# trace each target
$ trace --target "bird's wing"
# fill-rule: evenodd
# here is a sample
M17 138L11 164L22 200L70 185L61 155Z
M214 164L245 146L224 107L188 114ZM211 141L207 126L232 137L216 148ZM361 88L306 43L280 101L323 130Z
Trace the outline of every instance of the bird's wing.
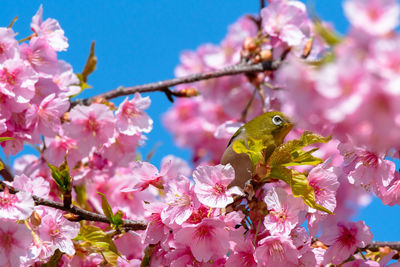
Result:
M237 137L245 130L244 126L243 126L239 128L231 138L228 143L227 147L229 147L231 144L236 138Z

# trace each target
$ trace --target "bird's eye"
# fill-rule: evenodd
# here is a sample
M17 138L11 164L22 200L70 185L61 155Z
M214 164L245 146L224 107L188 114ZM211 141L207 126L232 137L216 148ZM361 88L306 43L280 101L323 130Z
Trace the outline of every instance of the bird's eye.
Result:
M276 125L278 126L282 124L283 123L283 119L278 115L276 115L272 118L272 122Z

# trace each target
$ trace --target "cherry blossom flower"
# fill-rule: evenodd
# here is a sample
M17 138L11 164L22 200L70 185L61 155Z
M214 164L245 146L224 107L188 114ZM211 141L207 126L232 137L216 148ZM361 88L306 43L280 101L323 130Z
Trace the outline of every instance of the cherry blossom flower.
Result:
M148 225L144 234L144 243L147 244L156 244L164 239L168 236L169 231L169 227L166 226L163 222L161 216L161 214L166 205L165 203L159 203L156 205L152 206L148 208L151 213L151 215L146 217L147 221L148 221Z
M305 5L299 1L275 1L262 10L261 14L263 30L269 35L276 38L286 43L290 46L295 46L301 44L306 35L305 35L309 30L309 20L306 13Z
M32 213L34 209L34 202L32 198L31 194L21 191L15 194L10 193L7 187L6 187L3 192L0 192L0 218L19 220L24 220L28 218Z
M9 59L0 64L0 92L10 97L15 98L16 102L21 103L27 103L33 98L35 91L34 85L37 81L38 77L35 71L30 66L20 59L15 58L13 59Z
M300 198L296 198L289 194L281 188L273 188L267 192L264 201L267 205L269 213L264 220L264 226L272 233L270 234L288 235L291 231L296 225L301 224L304 219L304 214L299 213L305 208L303 202Z
M50 138L46 139L47 145L44 151L43 156L49 163L57 166L61 165L64 161L66 155L67 159L68 166L75 166L76 163L84 157L81 154L78 150L77 141L62 134L54 137L55 138Z
M189 246L194 256L198 261L202 262L206 262L212 259L217 259L227 254L229 247L229 236L228 232L225 228L225 224L221 221L216 219L210 218L205 218L201 223L193 225L185 225L182 229L178 230L175 236L176 241L185 245Z
M162 178L163 180L163 173L159 173L155 166L147 162L135 161L137 162L132 163L130 167L132 168L133 179L137 182L133 188L126 188L122 189L122 192L143 191L151 185L156 186L154 187L162 188L163 183Z
M166 196L165 200L168 206L162 210L161 217L163 222L169 225L173 225L175 223L179 225L186 221L199 206L199 202L194 194L193 187L190 183L189 179L183 176L169 182L166 188Z
M342 263L349 255L353 254L358 247L362 248L369 244L372 240L373 236L368 227L363 221L359 221L355 223L353 222L339 222L337 225L325 230L319 238L324 244L329 245L329 247L325 254L324 261L325 264L331 263L335 265Z
M325 162L324 164L320 165L316 167L311 170L307 177L309 184L314 190L316 203L324 207L333 212L336 207L336 192L339 187L338 177L333 171L328 169Z
M344 2L344 10L347 17L353 26L360 28L370 34L375 35L382 35L387 33L392 30L394 30L399 23L400 9L399 3L395 0L348 0Z
M224 208L229 204L233 202L232 194L241 195L243 194L238 187L233 187L228 190L228 185L234 180L235 176L233 167L229 164L225 165L209 166L201 166L197 167L193 174L193 178L195 182L194 192L195 192L198 198L201 203L210 207L219 208Z
M255 258L258 266L266 266L275 267L286 266L291 267L297 266L299 253L296 248L288 237L282 236L269 236L259 241L258 246L255 252Z
M39 8L39 9L32 19L31 27L32 31L40 37L44 37L48 41L50 46L56 51L65 51L68 47L67 39L64 35L64 32L60 26L57 20L48 18L43 22L43 10L42 5Z
M128 101L127 97L120 106L116 113L116 124L119 131L124 134L129 135L133 135L139 132L149 133L152 129L153 121L144 111L149 107L151 102L149 97L142 98L140 94L137 92L132 100Z
M2 218L0 225L0 266L20 266L21 261L24 256L26 256L28 248L32 241L32 237L29 231L24 224L18 224L13 221L9 220L3 220Z
M346 174L348 174L348 179L351 184L360 185L369 189L373 186L379 185L388 186L394 177L395 169L395 164L391 161L385 160L383 156L352 145L349 141L348 143L341 143L338 148L344 157L344 165L343 169Z
M106 144L103 148L103 156L107 159L113 162L117 163L121 166L125 166L133 160L135 159L136 153L136 149L143 137L140 133L133 135L127 135L120 133L114 137L112 142L110 144Z
M16 175L12 183L12 186L22 191L28 192L29 193L33 195L33 194L40 197L44 197L44 198L48 197L50 189L49 182L47 181L42 177L38 177L34 178L28 177L24 174L20 175Z
M87 153L95 146L102 145L108 141L108 139L112 137L114 133L114 116L107 106L100 104L93 104L89 106L81 106L79 105L73 108L70 112L70 122L64 125L65 134L74 139L78 140L78 147L80 151Z
M34 126L36 131L38 131L43 135L52 137L59 133L61 126L60 117L68 110L69 106L69 102L68 98L56 98L55 94L51 94L44 99L39 106L33 105L27 110L26 115L26 123L28 127Z
M44 242L51 242L52 245L51 248L53 252L57 249L69 255L74 255L75 251L72 239L78 235L80 228L80 224L77 222L71 222L64 218L62 211L46 208L43 217L42 215L41 223L38 229L40 239Z
M254 258L255 248L252 242L250 239L245 237L242 232L238 232L237 234L232 237L234 244L232 249L232 253L230 254L228 259L226 263L227 266L235 267L252 266L257 266L257 264Z
M46 38L35 38L37 37L31 39L29 45L25 43L21 44L20 49L21 54L22 58L28 61L34 69L38 72L43 76L47 74L51 75L56 73L57 69L57 55L53 48L48 45Z
M10 28L8 28L0 27L0 62L2 62L10 58L14 58L14 56L17 51L18 47L18 43L16 39L15 40L15 35L14 31Z
M186 161L178 157L172 155L168 155L164 157L163 158L161 162L161 172L164 173L164 176L166 180L175 179L180 177L181 176L188 177L192 174L192 169L191 169Z

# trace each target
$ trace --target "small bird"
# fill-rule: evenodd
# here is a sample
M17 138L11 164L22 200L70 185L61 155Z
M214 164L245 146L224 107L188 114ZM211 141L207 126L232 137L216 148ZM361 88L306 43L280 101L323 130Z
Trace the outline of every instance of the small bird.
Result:
M232 165L235 171L235 178L228 187L237 186L243 189L247 181L253 177L253 164L248 155L244 153L237 154L233 149L233 145L236 140L245 140L250 137L254 139L262 140L264 145L271 153L278 146L282 144L284 139L293 127L294 126L290 119L280 112L276 111L267 112L253 119L245 124L237 130L230 140L226 149L221 159L221 164L225 165L229 163Z

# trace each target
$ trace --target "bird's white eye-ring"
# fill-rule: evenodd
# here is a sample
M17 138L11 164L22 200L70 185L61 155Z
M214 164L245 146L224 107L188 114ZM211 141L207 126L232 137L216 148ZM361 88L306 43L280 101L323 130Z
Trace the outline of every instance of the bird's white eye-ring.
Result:
M279 115L275 115L272 119L272 121L275 125L279 126L279 125L283 124L283 120Z

